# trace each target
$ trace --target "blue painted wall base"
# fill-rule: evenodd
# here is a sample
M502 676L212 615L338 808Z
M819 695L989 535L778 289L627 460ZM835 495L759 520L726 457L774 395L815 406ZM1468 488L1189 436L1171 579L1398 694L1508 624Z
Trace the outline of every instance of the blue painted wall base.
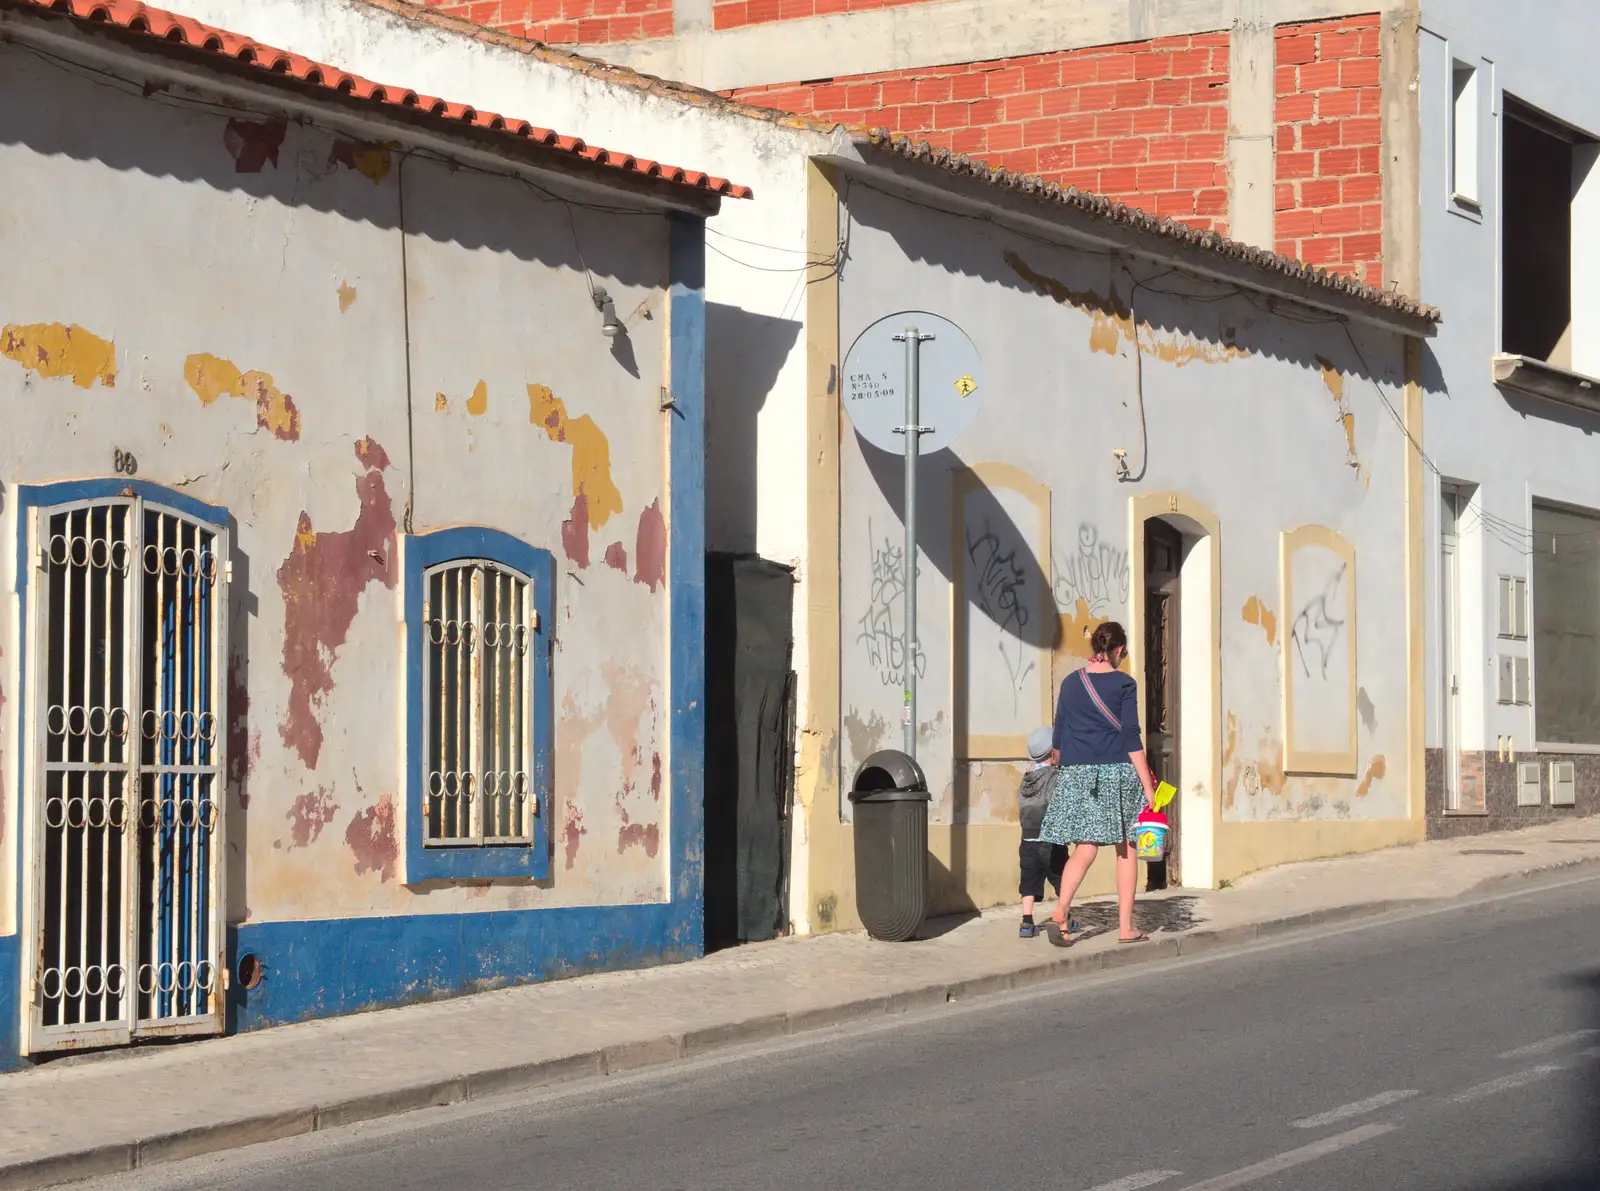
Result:
M699 958L700 921L684 922L683 907L660 904L252 924L235 927L229 944L237 971L237 957L250 952L262 961L263 977L255 989L234 988L229 999L229 1033L463 994L494 987Z

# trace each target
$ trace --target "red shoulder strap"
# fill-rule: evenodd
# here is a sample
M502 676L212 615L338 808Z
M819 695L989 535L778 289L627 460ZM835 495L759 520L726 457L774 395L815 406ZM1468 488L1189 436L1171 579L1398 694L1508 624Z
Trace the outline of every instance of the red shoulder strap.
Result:
M1118 717L1114 714L1100 697L1090 679L1086 668L1080 668L1077 672L1089 696L1112 726L1120 730L1122 726Z

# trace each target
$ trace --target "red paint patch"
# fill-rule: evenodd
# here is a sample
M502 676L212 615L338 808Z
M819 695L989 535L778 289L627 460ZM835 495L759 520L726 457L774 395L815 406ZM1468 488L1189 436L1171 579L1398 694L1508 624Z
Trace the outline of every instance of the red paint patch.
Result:
M338 807L327 787L320 787L315 790L297 797L286 814L290 830L289 848L307 847L319 837L323 828L335 818Z
M639 518L635 554L636 565L634 581L648 585L653 593L659 585L664 587L666 550L666 528L658 499L642 511Z
M362 591L374 581L392 590L396 583L396 523L382 473L390 461L382 448L368 439L355 445L355 455L368 471L355 482L361 508L354 527L347 531L315 533L309 515L302 510L292 550L276 574L285 605L283 670L290 683L288 703L278 730L283 743L296 751L308 769L316 769L324 736L316 713L325 695L333 688L331 668L357 614Z
M608 547L604 556L605 564L617 571L626 574L628 563L626 548L619 542L614 542Z
M651 793L654 800L659 801L662 787L662 761L660 753L656 752L652 757Z
M583 815L579 810L569 804L566 809L566 820L563 832L564 839L565 867L569 872L573 869L581 838L587 832L583 825Z
M619 854L633 847L642 846L648 858L655 858L659 844L659 827L655 824L625 824L619 832Z
M394 878L398 852L395 825L395 811L393 797L384 794L375 805L357 813L346 830L345 841L355 858L355 871L358 876L371 872L378 872L383 883Z
M230 118L224 130L224 147L235 161L237 173L259 173L267 162L278 165L279 154L287 129L287 122L283 117L259 122Z
M561 533L563 547L567 557L581 569L589 567L589 540L588 501L586 494L580 493L575 497L570 518L563 523Z

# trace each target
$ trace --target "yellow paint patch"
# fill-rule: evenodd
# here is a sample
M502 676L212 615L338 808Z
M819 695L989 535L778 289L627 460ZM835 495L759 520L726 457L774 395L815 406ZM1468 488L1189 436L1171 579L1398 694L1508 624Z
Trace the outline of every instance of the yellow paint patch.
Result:
M487 411L488 392L485 380L480 380L475 387L472 394L465 402L467 413L472 416L481 416Z
M1286 776L1284 767L1282 742L1261 741L1264 751L1258 760L1257 767L1261 788L1275 795L1281 795L1285 786Z
M436 394L435 408L436 412L444 413L448 411L449 405L449 401L445 394L441 392Z
M1370 791L1372 784L1375 780L1382 780L1386 775L1386 758L1382 755L1376 755L1371 758L1363 777L1357 787L1356 794L1358 798L1366 796Z
M571 418L563 400L555 396L548 386L529 383L530 423L541 426L551 440L569 445L572 449L571 467L574 495L586 496L588 521L591 528L602 527L613 514L620 514L623 510L622 500L611 474L609 441L589 415Z
M382 182L393 169L393 150L400 147L397 143L373 143L339 140L334 143L329 156L330 164L343 165L358 172L375 184Z
M341 313L346 312L356 301L358 294L357 289L346 282L341 282L337 289L339 308Z
M1317 357L1317 363L1321 371L1323 381L1334 401L1339 413L1339 419L1345 434L1347 446L1347 458L1352 466L1360 470L1361 466L1356 452L1355 435L1355 418L1346 405L1344 377L1335 367L1331 361L1322 357Z
M298 441L301 429L300 414L292 397L278 388L270 374L258 371L243 372L231 361L205 353L189 355L185 362L184 373L186 381L204 405L209 406L223 396L251 400L256 406L258 426L282 441Z
M1248 624L1259 626L1263 631L1270 646L1276 643L1276 616L1262 601L1252 595L1244 604L1241 613L1242 620Z
M6 325L0 332L0 354L47 379L69 377L79 388L88 389L97 381L106 387L115 387L116 375L115 344L76 325L51 324Z
M204 353L192 354L186 359L184 373L186 381L204 405L210 405L222 396L243 397L241 371L230 361Z
M1208 343L1187 335L1163 334L1146 321L1139 321L1136 335L1132 307L1113 290L1108 297L1089 290L1074 290L1058 279L1035 271L1013 250L1003 254L1006 262L1020 278L1060 304L1072 306L1093 316L1088 344L1092 351L1110 355L1119 355L1124 343L1137 342L1140 353L1180 367L1192 363L1216 364L1247 357L1251 354L1230 344Z
M1057 659L1087 659L1092 653L1090 638L1094 630L1105 619L1092 615L1087 600L1079 598L1071 615L1064 614L1059 617L1059 632L1053 655Z

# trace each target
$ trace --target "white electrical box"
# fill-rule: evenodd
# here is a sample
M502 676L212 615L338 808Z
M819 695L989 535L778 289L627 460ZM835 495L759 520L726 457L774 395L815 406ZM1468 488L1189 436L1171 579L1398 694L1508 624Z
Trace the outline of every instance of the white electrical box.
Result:
M1550 763L1550 805L1558 807L1569 807L1575 805L1575 764L1570 761L1556 761Z
M1530 659L1526 657L1514 657L1513 662L1513 703L1524 706L1531 704L1531 672Z
M1512 704L1514 700L1514 659L1508 655L1498 655L1496 659L1496 680L1497 701L1501 704Z
M1536 762L1518 762L1517 807L1534 807L1542 805L1541 766Z

